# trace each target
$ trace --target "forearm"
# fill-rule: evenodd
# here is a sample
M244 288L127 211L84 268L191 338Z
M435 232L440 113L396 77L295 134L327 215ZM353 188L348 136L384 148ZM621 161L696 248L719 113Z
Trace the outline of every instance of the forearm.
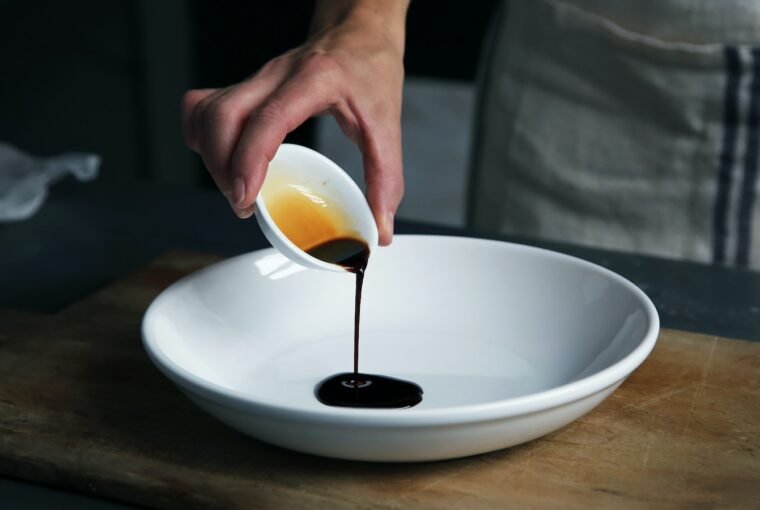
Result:
M314 37L318 37L326 31L338 25L350 25L355 27L359 30L369 30L375 33L381 33L401 56L404 51L406 15L410 0L318 0L315 9L310 28L310 34Z

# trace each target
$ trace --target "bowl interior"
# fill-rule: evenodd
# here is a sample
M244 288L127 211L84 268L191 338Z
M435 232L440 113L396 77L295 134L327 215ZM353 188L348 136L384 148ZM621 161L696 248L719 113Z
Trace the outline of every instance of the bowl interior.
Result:
M423 386L423 402L410 411L471 405L526 396L576 381L613 365L633 352L642 343L653 320L649 301L623 279L596 266L551 252L505 243L445 237L397 236L392 246L378 250L371 256L365 280L361 324L360 371L402 377ZM332 374L352 370L353 351L354 275L304 269L271 249L224 261L175 284L156 301L147 314L144 327L146 340L170 364L170 370L189 372L216 386L235 391L253 400L305 409L324 409L314 396L314 385Z

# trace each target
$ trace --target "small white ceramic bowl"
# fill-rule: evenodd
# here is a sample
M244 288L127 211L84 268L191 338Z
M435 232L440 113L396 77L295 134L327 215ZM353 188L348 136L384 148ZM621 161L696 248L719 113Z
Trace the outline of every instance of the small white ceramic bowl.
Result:
M598 405L645 359L655 344L660 323L654 306L641 290L620 276L587 261L545 250L502 242L449 237L397 236L391 246L372 253L366 275L362 316L360 371L399 377L422 385L424 401L410 409L355 409L324 406L314 396L315 385L328 376L352 370L354 276L305 270L271 248L230 259L188 276L167 289L150 305L143 322L144 345L156 366L203 409L234 428L266 442L309 453L339 458L379 461L415 461L445 459L491 451L531 440L564 426Z
M345 218L351 222L350 229L357 233L368 245L370 252L374 252L378 245L378 230L369 205L362 191L349 175L327 157L309 148L293 144L282 144L270 164L265 182L274 179L282 179L305 189L310 193L340 207L345 213ZM272 218L267 207L264 191L258 194L256 202L256 219L265 236L274 247L292 261L309 268L345 272L343 267L322 261L304 252L285 235Z

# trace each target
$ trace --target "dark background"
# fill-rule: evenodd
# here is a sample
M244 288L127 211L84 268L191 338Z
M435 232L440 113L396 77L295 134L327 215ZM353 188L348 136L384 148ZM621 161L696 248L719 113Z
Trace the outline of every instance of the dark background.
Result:
M50 155L67 151L98 152L103 159L99 181L110 183L141 180L152 180L188 186L211 186L198 159L183 147L179 127L179 99L187 88L225 86L255 72L264 62L305 41L313 2L301 0L276 1L146 0L73 0L64 2L51 0L0 0L0 60L3 69L0 84L0 139L35 155ZM453 0L414 0L409 11L406 62L407 75L473 82L483 39L497 0L463 3ZM314 135L313 123L309 122L290 135L289 141L312 146Z

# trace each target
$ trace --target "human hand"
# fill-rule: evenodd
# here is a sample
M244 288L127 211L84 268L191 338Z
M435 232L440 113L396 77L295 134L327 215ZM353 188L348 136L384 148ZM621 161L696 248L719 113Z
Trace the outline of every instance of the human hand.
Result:
M403 194L400 118L403 75L404 18L407 0L382 2L340 1L333 0L318 5L313 22L312 36L305 44L270 61L253 76L237 84L218 89L199 89L188 91L182 101L183 131L187 145L201 156L212 177L239 217L250 218L269 163L287 134L314 114L329 113L335 117L342 130L361 150L364 164L367 198L378 226L381 246L390 244L393 233L393 218Z

